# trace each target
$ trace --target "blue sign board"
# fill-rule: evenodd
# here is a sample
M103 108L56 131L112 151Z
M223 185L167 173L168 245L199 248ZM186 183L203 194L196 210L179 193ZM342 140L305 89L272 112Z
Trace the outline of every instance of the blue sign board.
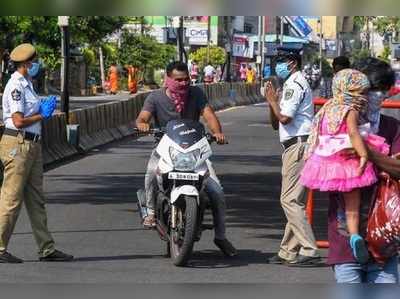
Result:
M308 36L312 31L312 29L306 21L300 16L290 16L288 17L292 24L296 29L300 33L304 36Z

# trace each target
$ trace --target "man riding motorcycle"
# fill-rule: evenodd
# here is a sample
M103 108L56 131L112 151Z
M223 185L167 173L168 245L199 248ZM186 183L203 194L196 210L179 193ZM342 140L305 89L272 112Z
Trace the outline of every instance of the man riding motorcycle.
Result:
M148 96L140 113L136 121L136 124L139 131L145 133L149 131L152 118L154 117L155 126L160 128L165 127L168 121L176 119L190 119L196 121L202 116L206 122L209 129L219 144L223 144L227 141L222 131L220 123L212 108L208 105L206 97L203 91L198 87L194 86L190 86L190 79L187 64L179 62L172 62L167 67L164 88L154 91ZM233 257L237 254L236 250L232 244L226 239L225 232L225 216L226 206L222 187L210 162L209 167L210 176L207 180L205 190L210 200L215 230L215 237L214 242L219 249L227 256ZM149 160L146 173L145 180L146 203L148 215L144 219L143 225L148 228L155 227L156 223L154 207L157 188L156 171L159 157L155 151L153 151Z

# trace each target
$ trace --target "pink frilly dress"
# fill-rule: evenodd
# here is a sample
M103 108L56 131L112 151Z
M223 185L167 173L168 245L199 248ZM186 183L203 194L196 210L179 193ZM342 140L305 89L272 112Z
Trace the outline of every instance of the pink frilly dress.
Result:
M329 134L327 117L324 116L321 123L318 139L318 143L311 155L307 160L302 171L300 179L301 184L311 189L316 189L322 191L327 191L348 192L354 189L369 186L373 184L377 181L377 177L374 166L371 162L368 162L364 172L360 177L357 173L360 159L356 154L352 154L349 149L353 148L349 137L345 117L338 130L335 134ZM385 139L370 132L369 122L359 127L359 131L365 143L377 151L387 155L389 152L389 145L385 143Z

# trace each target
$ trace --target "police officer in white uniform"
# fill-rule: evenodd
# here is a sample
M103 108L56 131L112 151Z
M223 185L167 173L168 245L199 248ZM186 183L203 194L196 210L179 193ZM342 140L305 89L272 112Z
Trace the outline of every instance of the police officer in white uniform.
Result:
M272 114L279 123L279 129L280 141L284 150L282 157L282 185L280 202L287 218L287 223L278 254L269 259L269 263L299 266L308 266L318 263L320 259L312 229L307 220L305 212L306 190L299 182L300 174L303 164L303 156L313 117L314 111L311 88L301 72L301 58L300 53L281 48L275 69L278 77L285 80L281 98L279 98L278 94L270 82L266 82L266 96Z
M3 105L3 117L5 128L0 143L0 158L4 168L4 175L0 198L0 263L21 263L22 260L7 252L7 247L20 211L23 202L25 204L31 223L34 236L39 248L39 261L70 261L74 257L55 249L54 243L47 226L47 218L43 193L43 166L41 142L41 121L45 119L50 118L55 108L55 97L50 97L41 101L33 89L31 78L38 72L39 64L35 63L36 49L30 44L21 44L13 50L10 56L16 67L16 71L12 75L5 88L2 101Z

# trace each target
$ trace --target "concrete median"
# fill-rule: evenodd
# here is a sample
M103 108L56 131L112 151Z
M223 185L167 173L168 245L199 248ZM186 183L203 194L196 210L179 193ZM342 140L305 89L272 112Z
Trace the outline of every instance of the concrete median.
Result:
M44 164L48 164L65 159L78 153L77 149L68 143L67 136L67 126L66 121L65 114L61 113L54 116L50 119L44 122L43 123L43 137L42 141L43 147L43 154Z

